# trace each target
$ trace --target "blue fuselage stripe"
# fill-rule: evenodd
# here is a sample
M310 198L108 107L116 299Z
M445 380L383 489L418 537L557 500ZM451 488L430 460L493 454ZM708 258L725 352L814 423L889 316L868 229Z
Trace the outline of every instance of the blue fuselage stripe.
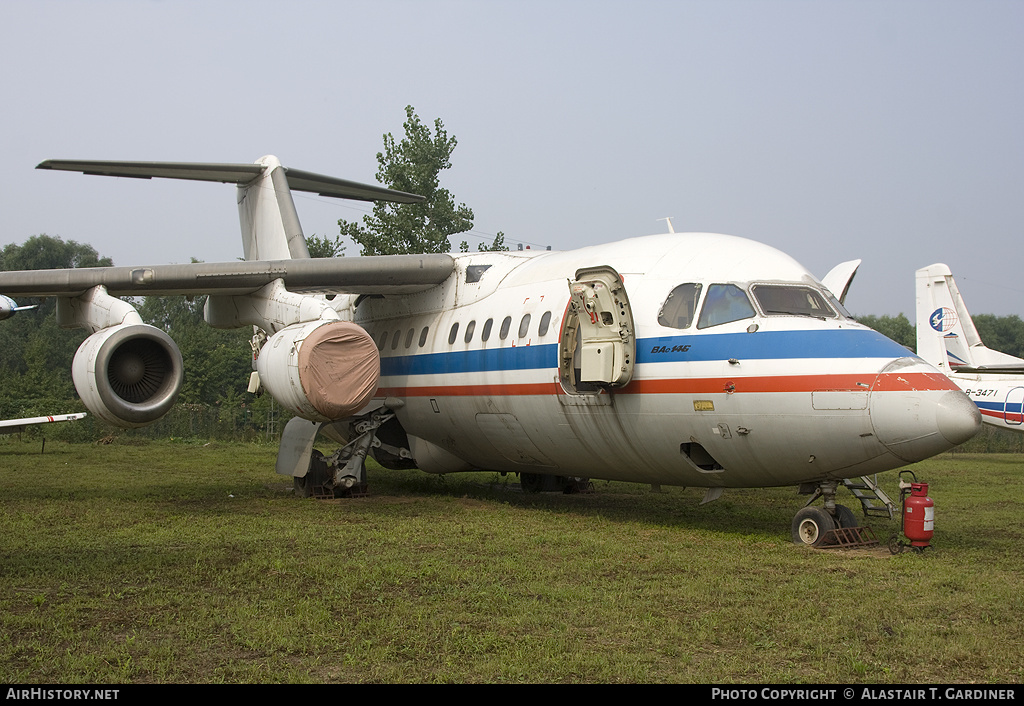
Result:
M644 338L637 341L636 364L727 360L733 358L748 360L760 359L897 358L914 355L909 350L876 332L857 329L844 330L768 332L671 336ZM381 372L383 376L463 373L558 368L558 344L545 344L402 356L382 357Z

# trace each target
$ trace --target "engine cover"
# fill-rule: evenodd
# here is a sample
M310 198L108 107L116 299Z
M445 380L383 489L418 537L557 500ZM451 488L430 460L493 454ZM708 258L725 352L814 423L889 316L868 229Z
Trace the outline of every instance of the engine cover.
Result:
M73 380L79 395L88 409L107 422L126 428L141 427L158 420L171 409L179 393L183 378L182 357L176 345L164 331L146 324L124 324L101 330L86 339L76 353L72 368Z
M369 403L377 391L380 374L380 356L376 345L364 329L354 323L339 321L316 321L287 327L270 338L262 348L256 362L261 383L279 403L302 418L314 421L334 421L352 416Z

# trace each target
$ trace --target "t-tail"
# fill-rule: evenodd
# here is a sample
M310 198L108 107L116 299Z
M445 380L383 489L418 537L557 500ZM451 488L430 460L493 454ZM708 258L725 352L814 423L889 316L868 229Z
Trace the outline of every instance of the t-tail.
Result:
M312 192L323 196L357 200L411 203L422 201L423 197L378 186L365 184L286 167L275 156L264 156L252 164L222 163L134 162L63 160L48 160L38 165L38 169L51 169L83 172L87 174L140 178L167 178L232 183L238 185L237 196L245 260L280 260L309 258L308 251L291 194L293 190Z
M917 270L916 275L916 324L918 356L947 373L977 371L995 372L1005 370L1024 371L1024 360L989 349L983 344L948 266L939 263Z

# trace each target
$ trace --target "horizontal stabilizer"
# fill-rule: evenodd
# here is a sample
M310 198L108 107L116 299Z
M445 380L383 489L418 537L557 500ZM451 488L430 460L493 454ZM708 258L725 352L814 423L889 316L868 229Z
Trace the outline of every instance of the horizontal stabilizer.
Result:
M266 167L262 164L199 163L179 162L48 160L47 160L37 165L37 169L73 171L94 175L148 179L153 177L218 182L245 185L260 176ZM364 184L296 169L285 168L289 189L316 193L323 196L366 201L384 201L396 203L416 203L424 199L420 196L375 185Z
M192 295L213 294L234 295L249 294L280 278L289 291L303 293L403 294L425 290L444 282L455 269L454 259L448 254L422 254L367 257L236 261L221 263L194 263L145 267L114 267L0 272L0 290L16 295L37 296L77 296L100 284L113 296L135 296L188 294Z
M1017 364L993 365L980 365L975 367L969 366L960 366L954 371L958 373L987 374L999 374L1004 375L1011 374L1024 376L1024 362Z

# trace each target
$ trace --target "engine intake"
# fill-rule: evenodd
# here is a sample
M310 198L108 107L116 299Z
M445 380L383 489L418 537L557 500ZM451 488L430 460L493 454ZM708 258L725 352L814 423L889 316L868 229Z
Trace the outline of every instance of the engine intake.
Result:
M176 345L166 333L155 327L144 324L124 324L99 331L85 340L76 353L72 369L73 380L78 393L89 410L107 422L126 428L141 427L156 421L166 414L176 401L183 379L183 368L181 355Z

